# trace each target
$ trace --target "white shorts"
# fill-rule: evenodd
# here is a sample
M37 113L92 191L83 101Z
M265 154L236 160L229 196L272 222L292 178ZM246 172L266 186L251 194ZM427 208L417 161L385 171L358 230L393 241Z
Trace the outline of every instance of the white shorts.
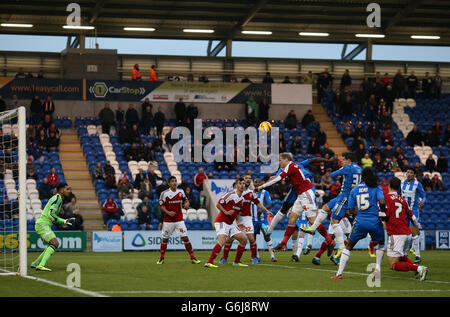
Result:
M217 236L221 235L225 235L229 237L232 237L237 234L241 233L240 230L235 223L234 221L234 223L230 225L224 222L217 222L214 224Z
M352 231L352 227L350 222L347 217L345 217L340 220L339 224L341 227L344 234L349 235L351 232ZM331 223L329 224L328 233L330 234L334 234L334 230Z
M254 232L254 228L253 223L252 216L241 216L239 220L241 224L243 224L245 228L245 230L241 230L242 233L246 235L247 234L253 234Z
M296 213L299 217L301 216L304 211L305 213L308 218L315 217L317 213L317 208L315 200L315 195L312 189L309 190L299 195L298 196L292 208L292 212Z
M181 237L186 237L187 235L187 229L184 221L180 221L178 222L163 222L162 229L162 238L164 239L168 239L172 234L175 230Z
M387 256L396 258L397 257L401 257L408 253L407 252L411 239L412 235L389 235L388 238Z

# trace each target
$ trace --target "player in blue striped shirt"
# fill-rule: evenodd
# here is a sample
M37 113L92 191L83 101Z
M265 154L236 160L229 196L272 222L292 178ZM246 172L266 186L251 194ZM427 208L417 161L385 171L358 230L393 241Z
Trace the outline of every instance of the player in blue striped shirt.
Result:
M268 216L266 212L264 212L253 203L252 202L251 207L252 217L254 229L255 239L257 234L262 233L266 242L268 249L270 253L272 262L278 262L274 255L273 248L273 244L272 240L269 235L265 234L265 233L262 229L262 225L268 225ZM272 200L269 192L264 189L259 192L255 192L256 196L263 206L268 209L272 207ZM264 183L259 179L254 179L254 187L256 188ZM257 257L260 262L259 251Z
M399 193L406 201L409 207L413 213L415 217L419 220L419 212L422 208L426 199L425 192L422 185L415 177L415 172L413 168L409 168L406 172L406 180L402 180L400 189ZM421 263L419 240L419 236L420 232L408 218L408 223L410 227L412 234L412 243L410 252L415 255L415 263Z
M351 190L348 201L348 211L351 213L356 213L356 216L351 234L349 238L348 243L342 252L339 264L339 268L335 276L331 277L333 279L341 279L346 265L349 259L352 248L356 245L358 241L365 238L369 234L372 240L378 243L378 247L376 253L376 267L374 276L380 277L381 265L385 249L384 242L384 232L383 225L379 217L379 205L382 213L385 213L385 201L382 189L377 182L377 177L373 172L371 168L364 168L361 174L362 183Z

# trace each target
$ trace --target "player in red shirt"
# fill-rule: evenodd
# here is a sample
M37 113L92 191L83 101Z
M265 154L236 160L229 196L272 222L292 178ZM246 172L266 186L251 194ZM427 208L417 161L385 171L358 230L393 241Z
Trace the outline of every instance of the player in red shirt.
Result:
M407 250L411 239L411 231L408 224L407 218L411 220L416 228L421 229L421 225L413 214L405 200L398 194L401 184L400 178L394 177L389 180L389 193L385 195L386 207L385 214L381 213L380 214L381 219L385 220L388 237L388 244L387 255L389 267L393 270L398 271L414 271L421 281L425 280L428 270L428 268L424 266L416 266L406 255Z
M293 157L291 153L286 152L279 155L279 164L283 171L277 176L271 180L260 186L255 190L259 191L274 184L282 179L288 179L296 191L298 196L292 207L292 211L289 218L288 226L285 231L284 238L274 250L284 250L288 241L295 230L297 218L298 219L304 211L308 219L309 223L314 223L318 211L315 200L315 194L312 190L313 186L310 180L306 178L301 168L292 161ZM317 231L324 237L329 245L333 242L322 223L321 225L317 227Z
M212 263L220 252L228 237L238 240L239 244L237 248L235 260L232 266L249 266L239 262L245 249L247 240L244 234L242 234L235 221L242 209L244 200L243 193L245 189L245 183L242 177L235 181L233 185L234 190L226 194L220 198L216 206L220 210L215 220L215 228L219 242L213 248L210 258L204 266L208 268L217 268L217 266Z
M242 233L246 235L248 240L250 244L251 255L253 264L258 264L257 247L256 240L254 234L254 229L251 210L251 204L254 204L260 208L261 212L266 212L269 214L273 214L264 207L256 196L253 190L249 188L252 181L252 177L249 173L243 176L245 186L245 190L242 195L244 199L242 209L240 213L239 220L239 229L241 229ZM223 255L220 261L221 264L227 263L228 254L231 248L233 239L229 237L226 241L224 246Z
M201 262L194 257L192 246L187 235L187 229L183 219L182 206L183 202L186 209L189 207L189 202L183 190L177 188L177 181L176 177L172 176L169 179L169 189L162 192L160 196L159 205L164 214L162 229L162 241L160 247L160 258L157 262L157 264L163 264L168 241L171 234L175 231L180 235L186 249L190 256L192 263L197 264Z

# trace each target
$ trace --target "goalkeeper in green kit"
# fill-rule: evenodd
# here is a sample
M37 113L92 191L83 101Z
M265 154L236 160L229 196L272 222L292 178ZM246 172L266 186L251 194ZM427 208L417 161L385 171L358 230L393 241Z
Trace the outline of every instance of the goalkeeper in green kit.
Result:
M41 237L41 239L49 245L31 265L31 268L41 271L52 271L44 266L48 260L58 247L58 242L54 233L51 229L52 223L54 222L68 226L71 226L75 219L76 218L64 219L58 217L63 204L63 198L68 197L72 189L65 183L59 183L56 188L57 194L51 197L47 203L41 215L37 220L35 226L35 230Z

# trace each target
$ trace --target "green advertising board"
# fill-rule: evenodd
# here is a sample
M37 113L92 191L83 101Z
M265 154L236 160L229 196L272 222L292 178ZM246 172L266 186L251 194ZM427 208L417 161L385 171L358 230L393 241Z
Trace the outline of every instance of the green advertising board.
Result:
M65 251L82 251L86 250L86 243L87 237L86 232L80 231L62 231L58 232L55 232L56 238L59 244L58 250ZM19 243L19 236L18 232L8 232L6 233L0 233L0 250L17 250ZM41 240L40 236L35 232L27 232L27 247L28 251L40 251L44 250L47 246L47 244Z

